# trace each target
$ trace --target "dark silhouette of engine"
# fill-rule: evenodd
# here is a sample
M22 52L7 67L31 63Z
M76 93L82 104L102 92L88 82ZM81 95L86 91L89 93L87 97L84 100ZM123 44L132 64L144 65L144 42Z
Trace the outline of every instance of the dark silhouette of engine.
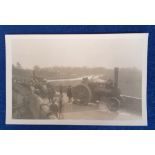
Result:
M72 87L72 92L75 104L82 104L86 105L89 103L102 103L100 102L106 103L107 107L112 111L116 111L119 109L121 101L122 100L120 94L120 90L118 86L118 74L119 70L120 69L116 68L114 70L114 80L112 81L111 79L104 81L97 81L89 80L88 78L84 78L80 84L76 86Z

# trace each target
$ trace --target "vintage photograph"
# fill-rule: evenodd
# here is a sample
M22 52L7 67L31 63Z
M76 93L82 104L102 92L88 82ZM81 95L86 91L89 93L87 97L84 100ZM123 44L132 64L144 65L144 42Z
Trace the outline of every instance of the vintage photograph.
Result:
M6 124L51 124L86 125L125 125L123 126L147 125L147 57L148 35L147 33L126 33L122 34L60 34L56 35L52 34L46 35L42 34L14 35L5 35L6 51Z

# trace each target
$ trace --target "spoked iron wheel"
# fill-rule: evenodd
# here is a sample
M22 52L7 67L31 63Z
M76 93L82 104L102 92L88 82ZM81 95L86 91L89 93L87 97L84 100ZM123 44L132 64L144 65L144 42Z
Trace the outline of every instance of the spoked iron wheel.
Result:
M120 106L120 102L119 99L118 99L114 97L110 98L107 104L107 106L109 110L114 112L118 111Z
M79 84L81 85L78 85L72 88L72 92L74 100L74 103L78 103L81 104L86 105L90 102L91 98L91 92L88 86L84 84Z

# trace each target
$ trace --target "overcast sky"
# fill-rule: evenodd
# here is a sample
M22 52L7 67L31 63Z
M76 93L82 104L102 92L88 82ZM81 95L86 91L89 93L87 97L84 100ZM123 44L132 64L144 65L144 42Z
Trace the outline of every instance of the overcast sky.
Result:
M22 35L12 36L12 43L11 47L13 55L13 64L20 62L24 68L32 68L35 64L41 67L64 66L70 66L72 67L77 66L81 66L94 67L98 66L110 68L116 67L135 67L142 70L142 61L143 55L146 51L147 39L147 34L123 34L103 35L99 35Z

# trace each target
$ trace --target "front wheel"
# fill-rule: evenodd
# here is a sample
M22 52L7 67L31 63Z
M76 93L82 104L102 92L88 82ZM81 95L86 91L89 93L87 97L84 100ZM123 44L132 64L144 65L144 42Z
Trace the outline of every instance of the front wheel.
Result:
M107 106L109 110L114 112L118 111L118 110L120 106L120 100L114 97L112 97L111 99L110 97L108 104L107 102Z

